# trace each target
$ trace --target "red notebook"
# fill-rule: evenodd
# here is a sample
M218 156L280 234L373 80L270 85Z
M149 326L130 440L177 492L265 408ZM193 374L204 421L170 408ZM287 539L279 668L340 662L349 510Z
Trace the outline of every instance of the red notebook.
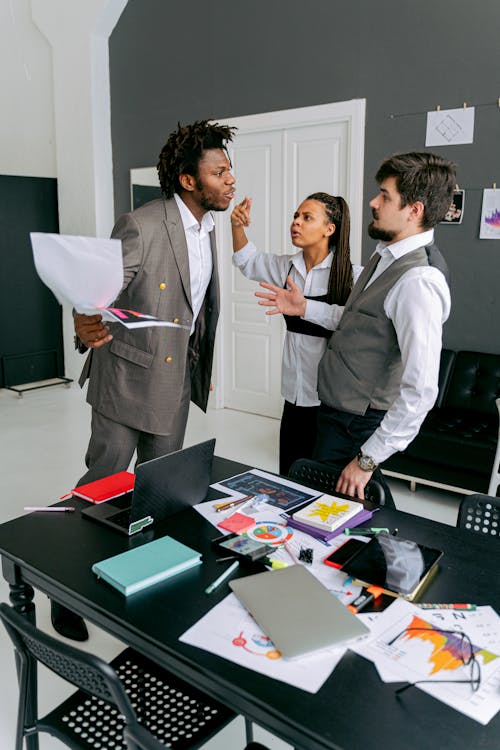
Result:
M127 471L122 471L101 479L77 487L70 491L72 495L83 499L95 504L120 496L132 490L134 486L135 474Z

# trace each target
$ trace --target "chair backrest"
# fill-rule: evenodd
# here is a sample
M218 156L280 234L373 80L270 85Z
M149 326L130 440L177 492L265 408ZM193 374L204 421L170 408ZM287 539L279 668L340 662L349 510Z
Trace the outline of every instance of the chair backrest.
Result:
M340 472L336 469L326 464L309 459L298 459L292 465L288 474L289 478L293 479L305 485L328 494L334 494L337 481ZM383 487L377 480L371 479L368 483L365 489L365 495L366 499L378 505L385 505L385 492Z
M444 407L464 411L468 410L496 417L497 413L495 401L499 395L498 388L500 377L500 355L465 351L461 351L457 354L443 403Z
M5 603L0 603L0 616L21 658L26 662L29 655L43 664L49 669L78 688L91 695L112 703L116 706L127 722L136 723L136 716L133 708L118 676L109 664L95 655L82 651L62 642L39 630L25 618Z
M441 351L440 360L440 365L438 381L438 394L433 408L439 408L443 405L456 357L456 352L448 349L443 348Z
M464 497L460 504L457 521L457 527L465 529L482 534L495 537L500 539L500 498L482 494L472 494Z

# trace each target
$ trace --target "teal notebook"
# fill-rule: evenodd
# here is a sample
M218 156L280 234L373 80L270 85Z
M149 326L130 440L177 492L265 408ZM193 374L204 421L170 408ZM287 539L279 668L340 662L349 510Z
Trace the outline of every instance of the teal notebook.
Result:
M92 571L98 576L127 596L184 571L201 563L201 554L172 538L166 536L96 563L92 567Z

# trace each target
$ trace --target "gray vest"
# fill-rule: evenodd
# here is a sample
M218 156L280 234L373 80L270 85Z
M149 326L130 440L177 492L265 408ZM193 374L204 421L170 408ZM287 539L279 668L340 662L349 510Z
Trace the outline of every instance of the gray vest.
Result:
M374 271L376 256L371 259L360 276L347 301L338 327L331 337L319 366L318 377L318 388L320 401L335 409L364 416L368 407L387 411L400 391L402 371L401 355L393 323L385 314L384 303L388 293L403 274L411 268L430 265L437 267L448 278L446 262L435 245L416 249L392 263L368 288L363 289Z

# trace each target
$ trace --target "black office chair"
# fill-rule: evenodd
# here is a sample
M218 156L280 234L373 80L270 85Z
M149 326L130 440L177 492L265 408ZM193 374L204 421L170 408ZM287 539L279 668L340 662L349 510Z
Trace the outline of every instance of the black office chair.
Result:
M329 494L335 493L335 489L339 474L338 470L326 464L309 459L302 458L295 461L290 468L288 477L307 486ZM365 496L367 500L381 506L385 505L385 492L383 487L376 479L371 479L368 483L365 489Z
M131 747L138 748L141 750L165 750L165 745L160 743L151 736L151 734L138 724L133 727L126 727L124 731L124 736L127 741L131 743ZM252 742L246 746L245 750L268 750L270 749L257 742Z
M0 616L15 646L19 676L19 703L15 750L22 750L24 738L43 732L49 733L74 750L164 750L165 745L174 750L196 750L236 716L234 712L173 675L133 650L128 648L109 664L100 658L57 640L39 630L7 604L1 603ZM67 681L80 689L45 716L28 723L27 710L27 696L38 661Z
M460 504L457 520L457 527L469 530L477 533L500 538L500 497L495 497L483 494L473 494L464 497Z

